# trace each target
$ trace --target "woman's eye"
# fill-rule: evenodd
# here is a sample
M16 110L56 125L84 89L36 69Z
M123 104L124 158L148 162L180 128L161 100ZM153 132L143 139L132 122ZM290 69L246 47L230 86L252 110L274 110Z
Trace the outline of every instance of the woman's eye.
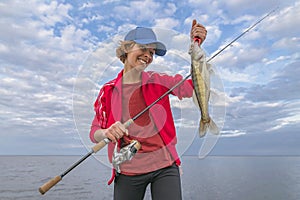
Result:
M145 45L139 45L140 50L144 52L149 51L149 52L151 55L152 57L155 53L155 50L152 49Z
M140 50L145 51L147 50L147 47L144 45L140 45Z

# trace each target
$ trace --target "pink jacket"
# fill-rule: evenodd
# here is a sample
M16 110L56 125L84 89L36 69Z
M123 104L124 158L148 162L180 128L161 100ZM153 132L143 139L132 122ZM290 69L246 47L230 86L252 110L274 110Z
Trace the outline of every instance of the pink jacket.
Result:
M117 78L107 83L102 87L94 104L94 107L96 114L92 123L90 134L91 141L96 143L94 136L95 131L99 129L105 129L111 126L115 121L121 121L122 109L122 80L123 70L118 74ZM167 95L153 106L149 111L156 125L160 135L163 141L168 148L177 165L180 165L180 160L175 146L177 143L176 132L168 95ZM183 79L181 75L170 76L168 75L155 72L142 72L142 92L147 106L156 100L177 83ZM191 97L193 92L193 87L192 80L189 79L172 91L171 93L181 99L184 97ZM112 156L114 145L111 143L108 144L108 156L111 163L112 160Z

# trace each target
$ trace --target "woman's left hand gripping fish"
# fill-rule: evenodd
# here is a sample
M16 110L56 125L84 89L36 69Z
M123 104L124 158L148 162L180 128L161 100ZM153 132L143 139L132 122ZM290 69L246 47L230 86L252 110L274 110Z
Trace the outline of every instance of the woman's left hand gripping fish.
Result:
M210 73L208 67L211 66L207 64L206 59L205 52L201 48L199 42L196 38L196 40L192 41L191 46L189 53L191 56L191 71L192 79L194 87L194 92L197 99L193 101L200 107L201 113L201 117L199 127L199 133L200 137L204 137L207 132L211 132L211 133L216 135L220 133L219 129L215 123L209 115L209 109L210 85Z

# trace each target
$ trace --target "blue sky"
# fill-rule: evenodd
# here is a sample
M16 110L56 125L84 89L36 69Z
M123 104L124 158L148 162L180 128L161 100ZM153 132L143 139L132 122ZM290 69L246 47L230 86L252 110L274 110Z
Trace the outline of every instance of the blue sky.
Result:
M205 1L199 0L177 1L119 1L115 0L93 1L30 1L5 0L0 2L0 129L0 155L54 155L84 154L91 146L88 136L89 127L93 116L93 103L102 84L114 77L121 68L121 63L114 57L115 48L128 30L138 26L152 27L156 32L159 39L167 45L168 53L164 58L155 58L151 70L172 74L179 73L184 76L189 73L188 36L192 20L196 19L207 27L208 35L203 47L209 57L272 9L279 7L274 13L211 62L215 70L212 85L216 92L216 97L212 99L212 115L222 130L222 136L212 139L212 155L300 155L300 149L300 99L299 87L300 65L300 1L277 1L273 0L257 1L247 0ZM179 137L179 152L195 156L204 143L209 144L209 138L199 139L197 135L199 112L188 98L183 101L172 98L172 105Z

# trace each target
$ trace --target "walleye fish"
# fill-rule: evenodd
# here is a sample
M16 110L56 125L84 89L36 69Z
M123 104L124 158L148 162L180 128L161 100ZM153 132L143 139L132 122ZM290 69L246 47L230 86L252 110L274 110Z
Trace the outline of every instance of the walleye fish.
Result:
M193 99L196 105L198 105L201 111L201 117L199 127L199 133L200 137L204 137L207 132L211 132L213 134L219 134L219 129L213 120L209 117L209 110L210 86L210 65L206 62L206 58L205 53L198 44L198 41L193 41L190 48L189 53L191 56L191 70L192 80L194 87L194 92Z

